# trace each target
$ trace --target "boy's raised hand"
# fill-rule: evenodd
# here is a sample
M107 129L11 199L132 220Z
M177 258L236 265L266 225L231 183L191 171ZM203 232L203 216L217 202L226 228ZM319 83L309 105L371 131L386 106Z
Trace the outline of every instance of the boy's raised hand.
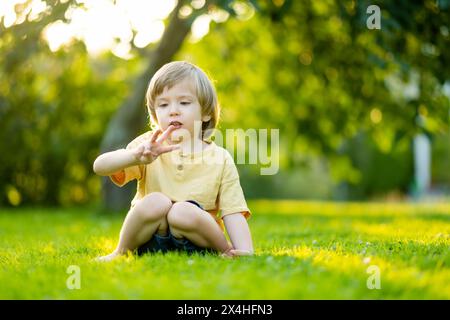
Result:
M161 134L161 129L157 129L152 135L150 141L146 141L142 143L133 150L133 154L140 165L141 164L146 164L150 163L156 159L160 154L173 151L180 148L180 144L165 146L162 144L168 137L175 128L175 126L171 125Z

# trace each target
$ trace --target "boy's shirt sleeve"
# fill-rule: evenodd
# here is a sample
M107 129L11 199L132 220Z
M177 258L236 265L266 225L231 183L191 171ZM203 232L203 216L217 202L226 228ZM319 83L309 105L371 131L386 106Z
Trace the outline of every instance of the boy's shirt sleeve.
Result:
M130 181L134 179L141 180L144 174L144 165L135 165L137 166L132 166L124 169L109 176L112 182L118 186L121 187L128 183ZM128 150L132 149L136 147L150 137L149 132L148 132L139 136L129 143L126 148Z
M226 152L224 169L220 186L219 190L218 201L218 209L220 212L220 217L222 218L227 215L240 212L244 215L247 219L251 217L251 212L248 207L246 202L242 188L240 184L238 171L231 155L227 152Z

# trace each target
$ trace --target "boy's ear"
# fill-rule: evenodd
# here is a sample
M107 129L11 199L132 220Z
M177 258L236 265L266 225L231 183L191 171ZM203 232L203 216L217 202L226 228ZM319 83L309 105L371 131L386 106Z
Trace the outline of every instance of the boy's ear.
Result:
M206 116L202 116L202 120L203 122L207 122L207 121L211 120L211 115L204 115Z

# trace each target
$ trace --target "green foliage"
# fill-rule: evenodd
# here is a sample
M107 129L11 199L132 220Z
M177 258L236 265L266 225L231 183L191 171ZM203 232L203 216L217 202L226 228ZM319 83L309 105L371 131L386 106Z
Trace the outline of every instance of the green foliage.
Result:
M432 179L436 184L440 184L444 185L450 181L450 172L449 168L450 160L450 132L436 137L433 141L434 146L432 156L432 172L433 176Z
M394 140L394 144L388 150L383 152L372 139L365 134L361 133L353 139L349 140L343 150L344 154L348 154L353 166L360 172L359 179L349 183L348 198L353 199L364 199L366 195L382 195L389 192L396 191L400 194L408 193L411 186L411 178L413 175L413 161L411 144L408 140L404 139L397 141Z
M346 7L332 1L325 2L301 2L287 1L289 10L278 10L274 14L271 5L247 21L231 20L224 24L213 24L211 32L204 38L201 44L186 44L179 57L190 59L207 69L216 78L221 100L224 107L224 127L232 126L282 128L286 144L291 147L297 144L306 144L308 149L334 154L345 139L352 137L363 128L372 133L391 131L393 136L398 133L411 137L416 131L415 118L418 106L424 102L427 116L438 123L432 131L436 133L448 127L448 101L438 87L442 82L442 73L437 69L446 69L448 51L444 48L450 38L440 33L422 34L415 29L399 29L393 36L388 26L380 31L368 30L361 12L366 6L359 4L358 8ZM408 75L416 69L423 71L422 79L423 93L416 102L395 99L386 82L387 77L399 73ZM418 46L424 46L428 40L435 42L442 54L436 57L427 57L425 62L417 62L426 53L406 48L399 50L393 40L401 41L405 35ZM413 21L415 15L430 17L425 21L430 21L436 14L439 18L431 23L444 28L448 12L413 4L405 13ZM410 2L383 7L386 19L392 23L401 18L398 12ZM380 111L381 121L374 120L370 113L374 110ZM290 163L296 163L293 153Z
M136 71L136 61L123 62L109 55L93 60L88 56L83 44L78 42L71 47L69 52L62 51L51 53L45 42L39 37L41 29L50 21L45 17L40 20L15 26L1 35L0 42L3 54L0 58L0 120L1 132L0 149L2 153L0 171L0 204L18 205L22 203L59 204L65 205L90 201L99 196L99 181L92 173L92 163L98 153L99 144L107 122L121 100L132 87L129 80ZM58 9L54 9L52 18L57 19ZM38 38L30 42L31 36ZM22 40L22 34L29 35Z

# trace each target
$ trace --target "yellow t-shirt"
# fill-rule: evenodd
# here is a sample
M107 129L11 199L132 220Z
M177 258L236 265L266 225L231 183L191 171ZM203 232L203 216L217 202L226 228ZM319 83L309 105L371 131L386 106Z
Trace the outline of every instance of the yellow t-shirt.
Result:
M228 151L212 142L207 142L210 144L203 151L187 154L183 154L181 150L177 150L159 155L157 159L149 164L129 167L110 176L111 180L120 187L134 179L138 179L137 192L131 203L131 207L140 199L151 192L161 192L167 196L174 202L193 200L197 202L213 216L223 230L223 223L222 218L227 215L240 212L248 219L252 215L248 207L240 184L238 172L232 157ZM152 132L148 131L135 139L127 145L127 149L134 148L144 141L150 139Z

